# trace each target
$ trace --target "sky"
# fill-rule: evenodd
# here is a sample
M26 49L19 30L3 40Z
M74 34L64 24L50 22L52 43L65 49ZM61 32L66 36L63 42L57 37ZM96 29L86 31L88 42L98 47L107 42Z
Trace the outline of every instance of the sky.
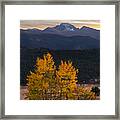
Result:
M36 28L42 30L43 30L48 27L53 27L60 24L61 23L69 23L73 25L77 28L80 28L84 26L90 27L96 29L98 29L99 31L100 27L100 21L98 20L21 20L20 23L20 28L23 29L31 29Z

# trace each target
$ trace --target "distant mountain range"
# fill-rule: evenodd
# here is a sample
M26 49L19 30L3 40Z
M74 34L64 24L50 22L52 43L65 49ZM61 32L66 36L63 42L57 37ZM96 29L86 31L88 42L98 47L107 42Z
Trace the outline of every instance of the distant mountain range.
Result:
M49 27L43 30L35 29L29 29L25 30L21 29L20 32L21 47L34 48L45 48L54 50L72 50L87 49L100 48L100 31L95 29L84 26L81 29L77 28L71 24L67 23L61 23L61 24L54 27Z

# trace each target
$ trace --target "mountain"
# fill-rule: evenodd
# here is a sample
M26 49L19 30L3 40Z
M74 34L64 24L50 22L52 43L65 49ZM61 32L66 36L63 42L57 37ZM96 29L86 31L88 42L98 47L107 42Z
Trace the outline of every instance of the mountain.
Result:
M59 50L73 50L86 49L95 48L99 48L99 43L100 41L95 39L88 36L77 36L67 37L59 35L47 34L32 34L22 33L21 36L21 45L22 47L33 48L42 48L40 47L45 48Z
M33 29L23 30L21 29L20 31L21 47L34 48L45 48L59 50L71 50L88 49L99 48L100 46L100 31L95 29L84 26L81 29L77 28L71 24L67 23L62 23L59 25L54 26L56 27L49 27L43 30Z
M77 28L72 25L68 23L61 23L61 24L54 27L56 30L61 31L65 31L72 32L77 30Z
M83 36L90 36L94 38L99 40L100 38L100 31L89 27L84 26L80 29L80 33L79 34Z
M89 36L95 38L95 39L99 39L100 37L100 31L89 27L84 26L81 28L80 29L75 27L72 25L68 23L61 23L61 24L54 27L49 28L51 27L49 27L42 31L43 33L56 34L66 36Z
M20 32L23 33L24 33L37 34L38 34L42 31L41 30L34 28L32 29L20 29Z

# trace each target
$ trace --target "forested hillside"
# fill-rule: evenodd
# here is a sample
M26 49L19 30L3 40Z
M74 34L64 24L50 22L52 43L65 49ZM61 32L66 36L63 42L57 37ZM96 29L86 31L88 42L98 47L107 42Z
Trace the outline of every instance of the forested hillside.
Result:
M94 49L76 50L51 50L43 48L38 49L30 48L32 49L25 48L21 48L20 51L20 76L21 76L20 80L20 84L22 85L26 85L26 76L30 73L28 72L34 69L33 65L34 67L36 60L37 57L42 57L43 55L44 54L49 52L50 53L51 53L54 59L56 66L58 66L60 64L61 60L66 61L71 60L73 64L79 71L78 76L78 82L81 83L79 82L83 83L83 80L85 83L89 83L91 79L100 79L100 49Z

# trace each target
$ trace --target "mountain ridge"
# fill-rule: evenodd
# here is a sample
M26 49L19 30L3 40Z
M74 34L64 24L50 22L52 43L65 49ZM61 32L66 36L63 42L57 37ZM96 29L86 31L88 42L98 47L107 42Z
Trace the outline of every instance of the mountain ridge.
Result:
M21 45L22 47L26 47L30 48L30 47L34 48L38 48L45 47L43 48L53 49L58 50L56 49L63 50L73 50L84 49L99 48L100 46L100 32L91 28L84 26L80 29L70 24L65 23L61 23L61 24L54 27L49 27L43 30L33 29L24 30L20 29L20 33Z

